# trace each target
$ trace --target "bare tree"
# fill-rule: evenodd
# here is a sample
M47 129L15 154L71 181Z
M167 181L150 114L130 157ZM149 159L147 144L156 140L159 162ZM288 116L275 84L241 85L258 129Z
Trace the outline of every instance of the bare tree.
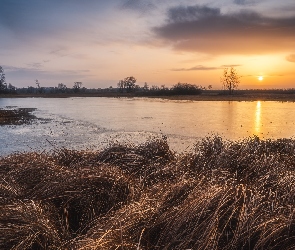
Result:
M2 66L0 66L0 92L5 91L7 88L6 80L4 72L4 68L3 70Z
M123 80L120 80L117 85L121 93L122 91L123 93L124 87L125 89L124 82Z
M80 89L82 85L82 82L74 82L74 87L73 85L74 92L79 92Z
M38 89L40 89L40 84L37 78L35 81L35 85L36 84Z
M149 90L149 86L148 86L147 82L145 82L143 88L144 91L148 91Z
M225 89L229 90L229 94L232 94L235 89L237 89L238 86L240 82L240 76L237 74L236 69L235 70L232 66L230 69L226 68L224 70L223 75L220 80L224 88Z

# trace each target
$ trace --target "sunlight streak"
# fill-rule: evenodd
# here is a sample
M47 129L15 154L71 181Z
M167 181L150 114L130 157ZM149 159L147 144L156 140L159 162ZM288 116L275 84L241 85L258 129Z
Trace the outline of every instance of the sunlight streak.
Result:
M255 118L255 133L258 134L260 133L261 127L261 103L259 100L256 105Z

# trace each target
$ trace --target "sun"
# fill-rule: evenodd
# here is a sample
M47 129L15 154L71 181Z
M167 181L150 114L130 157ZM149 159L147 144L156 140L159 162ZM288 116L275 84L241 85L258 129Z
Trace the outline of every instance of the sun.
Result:
M262 81L264 79L263 76L259 76L258 79L260 81Z

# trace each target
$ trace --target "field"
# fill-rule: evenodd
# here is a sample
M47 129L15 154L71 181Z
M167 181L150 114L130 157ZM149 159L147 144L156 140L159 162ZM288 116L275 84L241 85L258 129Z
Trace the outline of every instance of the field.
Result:
M114 144L99 152L77 151L62 149L47 153L24 153L0 158L0 249L194 249L295 249L295 140L290 139L268 140L261 140L257 137L249 138L242 141L225 141L218 137L208 137L197 143L193 151L181 154L176 154L170 150L166 140L151 140L140 146Z

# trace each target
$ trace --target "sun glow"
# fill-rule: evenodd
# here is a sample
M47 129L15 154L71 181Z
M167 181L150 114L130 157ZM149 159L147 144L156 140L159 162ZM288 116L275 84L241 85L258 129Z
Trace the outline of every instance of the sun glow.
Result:
M263 76L259 76L258 79L260 81L262 81L264 79Z

